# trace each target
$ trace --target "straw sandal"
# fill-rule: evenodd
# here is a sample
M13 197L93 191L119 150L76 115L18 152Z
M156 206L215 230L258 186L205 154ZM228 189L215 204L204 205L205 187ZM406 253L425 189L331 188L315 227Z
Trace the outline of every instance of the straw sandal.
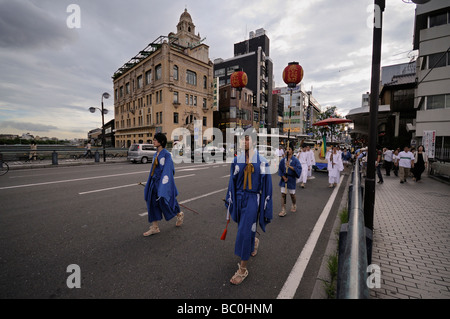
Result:
M241 266L239 262L238 265L239 268L231 279L230 282L232 284L237 285L241 284L248 275L248 271L247 268L241 268ZM241 273L241 269L246 271L243 273Z
M184 218L184 214L185 213L181 212L177 214L177 218L176 227L180 227L183 223Z
M160 230L158 226L154 226L152 225L147 232L143 233L143 236L147 237L154 234L160 233Z
M255 241L254 250L251 254L252 257L256 256L258 251L259 245L260 242L258 238L255 238Z

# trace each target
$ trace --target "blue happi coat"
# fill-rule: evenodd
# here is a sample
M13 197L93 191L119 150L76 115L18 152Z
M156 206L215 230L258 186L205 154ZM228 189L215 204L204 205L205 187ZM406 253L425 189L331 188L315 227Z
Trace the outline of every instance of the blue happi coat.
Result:
M238 229L235 247L235 254L241 257L242 260L248 260L254 248L255 239L257 224L258 223L264 232L267 224L273 219L272 184L270 171L268 161L255 150L253 157L248 165L245 162L245 153L235 157L230 169L230 175L229 184L225 200L225 205L227 208L227 217L238 223Z
M178 192L174 182L174 167L171 155L166 149L162 149L159 154L156 153L153 158L152 166L144 191L144 197L146 201L148 210L148 218L149 222L161 220L164 215L165 220L169 220L176 216L180 211L179 205L176 198Z
M296 157L292 156L290 160L290 165L295 169L288 168L287 177L288 177L287 186L288 189L295 189L296 187L296 181L301 175L302 169L301 165L299 161ZM280 179L279 186L282 187L286 187L286 183L282 177L286 175L286 157L280 161L279 165L278 174L281 178Z

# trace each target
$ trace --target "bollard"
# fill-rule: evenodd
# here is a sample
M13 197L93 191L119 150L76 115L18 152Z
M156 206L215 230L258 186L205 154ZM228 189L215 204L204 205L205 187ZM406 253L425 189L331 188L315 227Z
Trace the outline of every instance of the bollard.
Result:
M95 162L99 162L100 160L100 155L97 149L94 156L95 160Z
M54 150L52 154L52 165L58 165L58 155L56 151Z

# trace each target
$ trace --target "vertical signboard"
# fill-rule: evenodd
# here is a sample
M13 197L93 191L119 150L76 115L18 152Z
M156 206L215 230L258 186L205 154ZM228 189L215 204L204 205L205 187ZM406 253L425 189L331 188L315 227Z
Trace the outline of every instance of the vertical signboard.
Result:
M426 155L427 153L428 158L434 158L435 156L435 150L436 136L436 132L435 130L432 130L428 131L424 131L423 134L423 144L425 149Z
M219 77L217 77L214 79L214 83L213 88L214 88L213 97L214 101L213 102L213 111L218 111L219 109Z

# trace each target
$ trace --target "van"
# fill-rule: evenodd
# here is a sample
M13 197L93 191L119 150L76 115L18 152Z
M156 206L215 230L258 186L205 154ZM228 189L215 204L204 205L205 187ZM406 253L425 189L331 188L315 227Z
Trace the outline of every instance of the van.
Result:
M129 149L127 159L132 162L135 163L135 162L139 162L144 164L148 162L152 162L154 154L157 152L157 148L152 144L132 144Z

